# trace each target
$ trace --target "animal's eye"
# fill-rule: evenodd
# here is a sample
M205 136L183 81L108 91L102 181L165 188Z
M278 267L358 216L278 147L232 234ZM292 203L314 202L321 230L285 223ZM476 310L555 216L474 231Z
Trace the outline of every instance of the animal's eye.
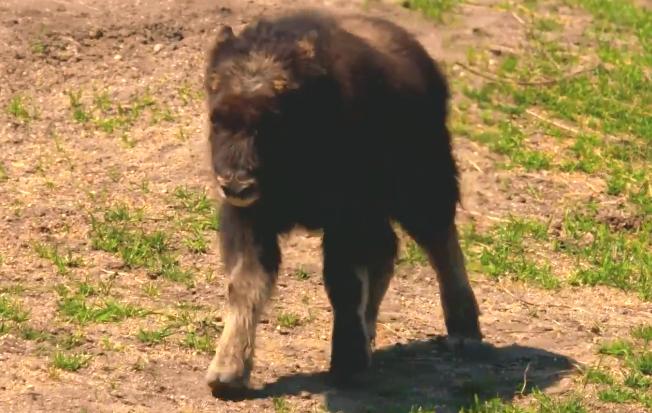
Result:
M210 116L210 120L213 125L214 125L218 124L220 120L220 116L218 112L217 111L213 111Z

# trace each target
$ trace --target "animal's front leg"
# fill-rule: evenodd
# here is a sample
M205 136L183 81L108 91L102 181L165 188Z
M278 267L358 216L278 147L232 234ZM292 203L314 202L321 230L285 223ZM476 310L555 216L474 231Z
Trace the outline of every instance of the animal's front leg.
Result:
M277 275L280 258L280 254L275 234L263 232L246 212L226 205L221 211L222 223L221 236L222 258L229 275L227 300L224 329L217 345L216 353L206 375L206 379L214 395L220 397L228 397L247 386L253 363L256 327L263 309L272 291Z
M336 381L341 384L349 380L357 373L366 369L370 365L371 350L367 329L366 316L369 288L369 274L364 265L356 264L360 257L356 257L356 248L352 248L352 238L326 230L324 237L324 278L327 291L334 312L330 371Z

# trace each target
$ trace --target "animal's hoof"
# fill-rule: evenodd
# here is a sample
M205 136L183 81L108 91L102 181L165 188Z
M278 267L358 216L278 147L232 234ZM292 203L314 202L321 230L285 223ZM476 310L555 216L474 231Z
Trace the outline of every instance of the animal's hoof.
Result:
M371 366L370 349L366 351L354 352L348 352L344 355L340 353L339 356L336 355L331 362L330 372L331 378L334 384L339 387L348 387L354 384L357 377Z
M237 399L243 397L248 390L249 374L250 368L234 367L229 368L225 366L218 367L211 365L206 374L205 379L214 397L222 399Z

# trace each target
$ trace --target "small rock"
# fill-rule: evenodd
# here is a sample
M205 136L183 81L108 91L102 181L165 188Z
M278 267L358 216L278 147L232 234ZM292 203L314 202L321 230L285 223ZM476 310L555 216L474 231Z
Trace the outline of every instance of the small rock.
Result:
M113 56L114 60L121 60L122 58L123 57L119 54L117 54Z
M159 43L154 46L154 53L158 53L163 47L163 45Z

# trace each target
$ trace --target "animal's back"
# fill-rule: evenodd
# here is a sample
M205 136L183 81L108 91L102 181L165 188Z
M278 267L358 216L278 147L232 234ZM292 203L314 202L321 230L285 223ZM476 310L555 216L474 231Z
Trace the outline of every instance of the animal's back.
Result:
M289 135L270 143L267 172L264 177L264 188L275 215L284 217L284 221L295 222L312 227L322 227L337 210L362 209L390 215L398 198L408 203L417 202L414 196L434 198L442 196L449 201L457 201L456 170L451 156L449 137L445 126L448 91L443 77L426 51L407 31L385 20L361 16L333 16L313 11L306 11L271 20L245 30L242 35L255 50L263 50L281 59L293 47L305 45L308 64L324 71L316 77L327 79L321 88L311 89L309 78L299 76L299 95L288 108Z

